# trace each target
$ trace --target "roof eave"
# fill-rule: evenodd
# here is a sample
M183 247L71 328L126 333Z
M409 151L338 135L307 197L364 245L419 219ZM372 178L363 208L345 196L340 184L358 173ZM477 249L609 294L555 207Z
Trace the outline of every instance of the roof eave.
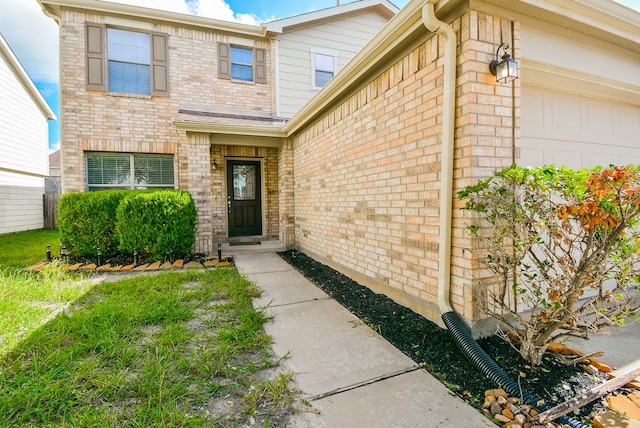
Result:
M104 1L94 0L38 0L44 11L48 14L59 17L63 7L123 16L127 16L160 22L179 24L187 26L211 29L247 36L262 38L266 36L266 28L263 26L256 26L245 24L167 11Z
M25 89L43 115L49 120L56 120L56 116L28 74L4 38L0 34L0 52L6 60L8 65Z
M249 126L243 125L221 124L186 121L176 121L172 122L176 129L188 132L201 133L207 133L231 135L237 135L257 137L280 138L285 138L286 134L282 127L270 126Z
M290 17L276 20L262 24L269 33L282 33L286 30L295 27L309 25L315 22L334 18L342 15L346 15L368 10L372 10L376 11L389 20L401 10L387 0L362 0L358 1Z

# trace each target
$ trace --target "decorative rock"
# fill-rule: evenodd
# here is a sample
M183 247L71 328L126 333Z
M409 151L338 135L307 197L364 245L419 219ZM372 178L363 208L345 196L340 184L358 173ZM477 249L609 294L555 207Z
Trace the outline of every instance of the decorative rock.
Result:
M492 415L496 415L501 414L502 410L502 408L497 401L495 401L491 404L490 411Z
M121 269L122 271L126 271L131 270L136 266L132 264L129 265L123 266Z
M506 398L502 396L497 396L497 403L501 405L505 405L508 402Z
M608 397L607 400L610 410L627 417L633 419L640 419L640 407L636 406L634 402L626 396L622 395L613 395L615 396Z
M172 264L168 261L166 262L160 266L160 269L163 270L167 270L172 268Z
M69 269L71 271L76 271L84 264L80 263L76 263L76 264L70 266Z
M640 420L634 419L630 419L611 411L610 411L600 413L594 417L593 422L593 426L596 428L609 428L613 427L622 428L640 428Z
M183 259L178 259L173 263L173 267L175 268L179 268L183 267L184 262Z
M189 262L183 266L186 269L190 269L201 268L204 266L198 262L192 261Z
M153 263L149 265L148 265L146 270L158 270L160 267L160 263L161 262L157 261Z
M508 418L510 419L508 420L513 420L514 418L514 414L508 409L506 408L502 410L501 414Z
M213 260L208 260L204 262L204 266L207 267L214 267L219 264L218 263L217 259Z
M110 271L118 271L122 270L123 267L121 266L114 266L110 268Z
M496 420L503 423L507 423L511 421L509 418L501 414L497 414L494 416Z
M515 422L521 425L524 425L526 422L526 417L522 414L516 414L514 418Z
M230 265L230 263L226 261L225 261L218 263L217 267L226 267Z
M484 406L482 407L486 408L490 408L492 404L496 401L496 397L492 395L487 395L489 396L485 396Z
M146 270L146 269L149 264L142 264L144 265L140 265L134 268L133 267L133 271L142 271Z
M91 263L91 264L86 265L82 267L82 270L87 271L92 271L96 270L97 266L95 263Z
M101 266L97 268L97 271L106 271L111 270L111 264L109 263L106 264Z

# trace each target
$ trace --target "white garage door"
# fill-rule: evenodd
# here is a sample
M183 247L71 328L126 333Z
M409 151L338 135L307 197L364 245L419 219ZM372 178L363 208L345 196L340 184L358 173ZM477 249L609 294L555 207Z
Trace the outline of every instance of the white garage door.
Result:
M520 147L521 151L519 164L523 166L538 166L548 164L564 165L575 169L599 165L605 167L611 164L622 165L640 165L640 106L606 101L523 84L522 89L522 119Z

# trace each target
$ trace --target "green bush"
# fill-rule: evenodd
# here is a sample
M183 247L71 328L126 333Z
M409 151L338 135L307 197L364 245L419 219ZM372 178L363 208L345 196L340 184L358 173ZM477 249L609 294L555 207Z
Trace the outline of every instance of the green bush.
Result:
M165 259L172 252L177 255L185 255L190 252L195 241L195 235L197 223L197 213L194 202L189 192L180 190L159 190L134 193L122 201L117 210L117 228L120 239L119 249L130 254L136 249L141 253L146 253L157 259Z
M118 250L119 239L116 231L115 214L121 200L127 196L128 192L119 190L80 193L62 194L58 209L58 227L60 234L61 245L65 246L70 253L81 256L97 256L97 247L102 250L103 255L108 256L115 254Z

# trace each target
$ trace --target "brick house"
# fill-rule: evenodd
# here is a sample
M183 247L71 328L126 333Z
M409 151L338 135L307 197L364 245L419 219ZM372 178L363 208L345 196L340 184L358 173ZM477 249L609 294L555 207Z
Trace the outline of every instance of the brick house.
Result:
M221 240L249 235L278 239L280 234L280 193L282 124L379 31L398 9L386 0L367 0L273 22L259 27L95 0L40 1L44 10L55 17L60 27L61 53L61 82L62 184L63 192L118 188L169 187L190 190L199 210L198 251L209 252ZM356 27L359 34L348 43L341 43L345 33ZM325 81L315 82L315 75L321 75ZM285 106L282 117L278 111L280 105ZM306 86L299 81L307 77Z
M188 18L154 12L152 21L136 8L103 4L94 0L39 0L50 14L61 17L63 191L92 190L93 152L131 153L130 163L156 162L163 172L164 158L147 159L143 156L166 155L176 180L168 186L191 190L199 209L198 251L211 251L213 242L245 235L279 239L437 322L444 302L466 318L477 333L483 329L483 318L473 301L483 287L454 192L515 162L530 165L561 163L574 167L610 163L640 163L640 14L608 0L568 1L532 0L510 2L446 0L412 0L331 79L290 118L284 112L286 92L276 78L284 63L276 49L288 43L277 31L300 28L292 21L256 27ZM146 61L153 70L150 87L155 93L139 95L105 94L102 88L87 90L86 84L104 84L104 32L117 27L145 30L155 56ZM520 78L503 85L490 73L489 63L507 52L518 62ZM252 78L227 78L234 66ZM261 210L249 203L259 194L262 198ZM327 55L327 50L309 50L309 54ZM99 72L93 80L92 65Z

